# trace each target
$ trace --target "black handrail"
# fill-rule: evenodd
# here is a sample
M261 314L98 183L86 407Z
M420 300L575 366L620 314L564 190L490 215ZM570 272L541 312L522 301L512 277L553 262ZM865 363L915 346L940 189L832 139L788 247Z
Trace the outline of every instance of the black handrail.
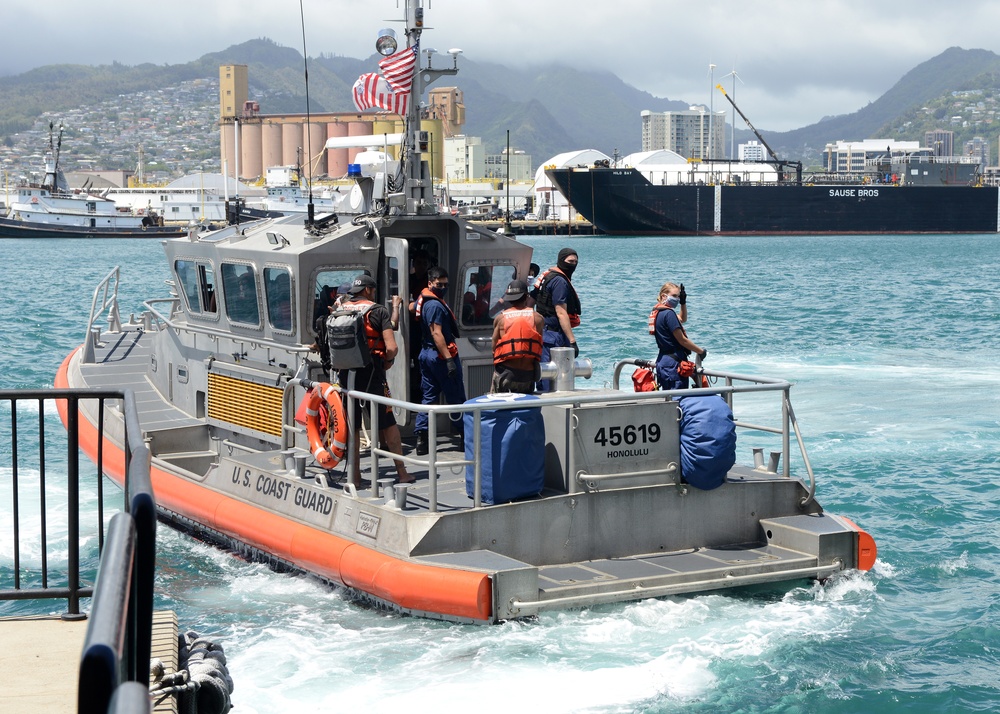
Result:
M126 682L119 686L115 691L106 714L136 714L140 712L147 713L151 711L149 689L136 682Z
M103 553L88 626L80 661L78 695L78 714L104 714L117 686L128 679L127 672L128 664L127 645L132 595L132 576L136 554L136 529L132 517L126 513L117 513L110 521L105 549Z
M82 618L78 601L82 597L94 597L80 666L79 711L106 712L115 688L125 682L140 682L145 690L151 653L155 550L156 511L150 476L150 452L142 437L134 395L131 390L79 389L52 389L44 390L0 390L0 401L9 402L11 416L14 534L14 588L0 589L0 600L68 598L67 619ZM79 505L80 483L79 450L81 421L79 417L80 400L97 400L97 473L104 474L104 442L107 400L121 401L124 426L125 494L122 513L116 514L109 523L107 544L104 540L102 478L97 478L99 547L102 559L94 587L80 585L79 543L80 539ZM20 519L22 515L19 500L18 401L33 401L38 403L41 547L41 587L23 588L20 579ZM46 476L45 403L58 403L64 411L67 450L68 546L66 587L49 587L47 517L44 497Z

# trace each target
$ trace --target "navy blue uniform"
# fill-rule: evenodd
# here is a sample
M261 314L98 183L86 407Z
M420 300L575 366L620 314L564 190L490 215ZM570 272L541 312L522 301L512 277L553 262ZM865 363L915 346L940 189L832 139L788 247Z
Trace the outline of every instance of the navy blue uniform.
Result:
M679 375L677 371L679 363L687 359L689 352L680 345L674 337L674 331L683 328L675 312L670 308L659 310L655 322L654 336L659 349L659 353L656 364L656 371L660 388L666 390L688 388L688 379Z
M456 337L453 331L453 317L449 309L440 300L428 299L422 303L420 320L421 330L421 350L418 357L421 375L422 404L435 404L443 393L447 404L463 404L466 400L461 363L458 356L454 356L457 372L456 377L449 377L446 360L441 358L434 343L430 328L432 324L440 324L445 343L450 344L454 342ZM414 428L415 432L426 432L428 428L428 414L422 411L416 418ZM458 419L457 424L463 423Z
M540 284L536 293L536 310L543 315L544 325L542 336L542 348L541 363L550 362L550 350L554 347L570 347L570 339L563 331L554 307L563 304L571 318L571 323L580 315L580 301L567 278L555 270L548 270L540 280ZM550 391L551 380L540 380L539 391Z

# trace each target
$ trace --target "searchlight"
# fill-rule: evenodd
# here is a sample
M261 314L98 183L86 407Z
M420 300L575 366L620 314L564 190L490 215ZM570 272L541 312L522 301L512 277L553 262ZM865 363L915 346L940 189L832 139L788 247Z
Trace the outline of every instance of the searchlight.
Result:
M397 49L397 41L395 31L390 28L383 28L378 33L375 45L377 52L384 56L389 56L395 53Z

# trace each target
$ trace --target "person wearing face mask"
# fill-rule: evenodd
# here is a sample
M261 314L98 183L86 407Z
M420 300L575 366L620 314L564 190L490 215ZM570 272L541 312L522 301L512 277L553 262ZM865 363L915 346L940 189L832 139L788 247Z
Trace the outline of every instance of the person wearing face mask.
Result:
M557 265L540 274L535 284L535 308L542 316L544 321L543 344L541 362L550 362L550 351L552 347L573 347L575 357L579 355L579 349L572 329L580 325L581 303L571 282L572 276L578 265L579 258L577 252L571 248L563 248L558 252ZM550 380L544 380L539 383L539 391L550 391Z
M667 390L688 388L688 379L678 374L678 366L693 352L703 357L707 354L707 350L698 346L690 340L681 324L687 317L686 304L682 304L682 287L673 283L667 282L660 288L657 305L653 309L649 318L649 332L654 335L659 352L656 364L657 379L661 389ZM675 311L678 307L682 308L680 318Z
M446 301L449 280L447 271L439 267L433 267L427 272L428 284L416 301L415 314L421 328L421 348L418 359L421 373L422 404L435 404L443 393L448 404L463 404L466 400L462 370L456 342L458 335L457 319ZM422 412L416 416L414 431L417 439L416 452L420 456L428 453L428 413ZM462 428L461 414L458 420L453 420L453 425L460 433Z
M529 292L528 293L526 306L533 308L536 302L536 297L537 293L534 287L541 268L535 263L530 263L526 280Z

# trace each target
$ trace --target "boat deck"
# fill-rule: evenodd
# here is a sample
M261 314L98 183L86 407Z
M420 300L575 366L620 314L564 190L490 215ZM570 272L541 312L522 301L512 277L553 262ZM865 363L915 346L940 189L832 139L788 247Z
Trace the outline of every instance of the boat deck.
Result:
M141 414L144 432L186 426L197 426L203 423L166 402L147 379L146 374L150 359L150 334L139 330L130 330L119 333L107 333L103 335L99 344L95 349L96 364L80 364L81 374L86 385L93 388L122 389L131 389L135 395L137 408ZM116 362L114 371L106 368L109 362Z

